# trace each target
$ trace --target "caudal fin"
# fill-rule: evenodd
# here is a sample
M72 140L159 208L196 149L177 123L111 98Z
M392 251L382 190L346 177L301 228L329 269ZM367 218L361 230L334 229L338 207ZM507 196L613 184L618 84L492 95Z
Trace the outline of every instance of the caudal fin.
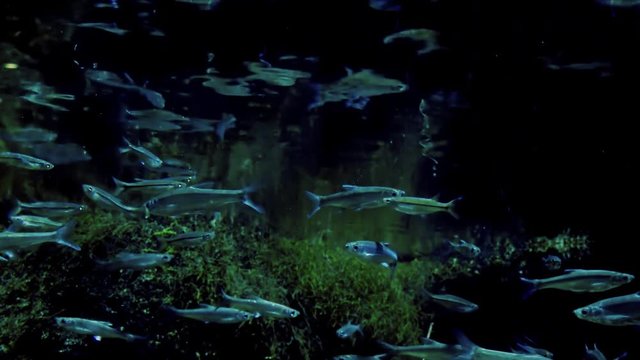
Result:
M312 208L310 212L308 213L307 218L311 218L316 212L320 210L321 204L321 197L309 191L305 191L306 196L311 200L312 204Z
M456 210L457 204L459 201L463 199L463 197L462 196L448 202L447 205L447 209L448 213L452 215L454 218L459 219L459 215Z
M119 196L126 188L125 183L122 181L114 177L112 177L113 180L116 186L116 188L113 193L114 196Z
M62 227L56 231L56 238L55 242L62 245L69 247L77 251L81 250L80 246L68 240L68 238L75 227L77 222L75 220L71 220L66 224Z
M527 299L536 292L538 288L536 280L533 280L525 278L520 278L521 282L523 283L525 287L525 291L522 297L523 299Z

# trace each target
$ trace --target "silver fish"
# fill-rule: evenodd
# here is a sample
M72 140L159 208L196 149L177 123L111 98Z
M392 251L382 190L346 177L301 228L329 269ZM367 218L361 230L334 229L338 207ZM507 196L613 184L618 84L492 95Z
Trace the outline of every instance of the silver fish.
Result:
M633 281L635 277L633 275L613 271L601 270L566 269L564 274L544 279L531 279L521 278L521 281L530 287L526 295L527 297L537 290L548 289L556 289L574 292L603 292L623 285Z
M103 338L107 338L122 339L128 341L144 340L144 337L123 332L114 328L112 324L108 322L74 317L56 317L55 320L57 325L69 331L83 335L90 335L99 342Z
M389 243L384 243L373 241L361 240L359 241L350 242L345 245L345 249L349 252L353 253L366 260L390 268L395 269L398 260L397 255L389 246Z
M178 309L174 307L168 306L166 308L177 316L198 320L207 323L213 322L220 324L229 324L238 323L260 317L260 314L256 313L251 313L241 310L232 308L215 306L204 304L200 304L200 307L195 309Z
M358 333L364 337L364 333L360 324L353 324L350 320L349 322L342 326L337 330L336 331L336 336L341 339L345 339L349 338L354 337L356 333Z
M385 37L383 40L383 44L389 44L394 42L400 39L405 39L414 41L422 43L422 47L418 50L417 55L423 55L438 49L441 47L438 44L438 32L428 29L409 29L402 31L398 32Z
M478 309L478 305L460 297L454 295L448 294L433 294L426 290L423 290L428 300L432 301L448 309L456 312L467 313L475 311Z
M71 221L56 231L44 232L18 232L6 231L0 232L0 252L19 250L49 242L69 247L77 251L81 250L79 246L69 241L68 238L76 225L76 221Z
M247 195L253 190L249 188L237 190L211 189L205 189L193 187L188 187L166 192L144 203L144 207L148 215L171 216L177 216L200 213L207 213L211 211L230 204L241 203L246 205L259 213L265 212L261 207L252 202Z
M17 215L24 211L34 214L43 216L56 218L59 217L66 217L75 215L81 213L87 209L86 205L66 202L39 202L25 203L18 200L16 207L12 210L11 215Z
M0 152L0 162L12 166L30 170L50 170L54 168L53 164L45 160L23 154L11 152Z
M461 356L464 352L462 346L458 345L451 345L442 343L429 339L422 339L422 344L417 345L399 346L386 343L382 341L377 342L392 355L420 358L425 358L431 360L444 360L457 359L457 356Z
M155 91L131 84L126 84L123 79L116 74L108 71L90 69L85 72L85 77L89 80L103 85L137 93L145 98L154 107L162 109L165 105L165 101L162 95Z
M344 208L357 211L364 209L376 208L385 206L383 199L391 197L398 197L404 195L404 191L388 187L374 186L341 185L344 191L328 195L318 195L308 191L305 192L307 197L312 201L312 208L306 217L311 218L322 207L326 206Z
M456 335L460 344L462 345L464 352L459 359L488 360L550 360L551 358L538 354L528 354L509 352L489 349L481 347L473 343L461 333L459 331Z
M266 300L256 296L250 298L244 299L230 296L222 290L222 297L224 302L228 303L231 307L243 310L252 313L257 313L264 317L285 318L294 318L298 316L300 312L287 306Z
M640 292L636 293L617 297L608 298L574 310L574 315L580 319L604 325L615 326L640 325Z
M392 197L384 198L383 201L393 207L396 211L412 215L425 215L440 212L447 212L457 219L458 215L455 211L455 204L462 198L457 198L446 203L439 202L436 198L406 197L403 196L399 197Z
M106 261L96 260L98 268L113 271L111 270L126 269L141 270L152 267L164 265L173 259L173 255L162 253L133 253L124 251L119 253L112 259Z
M449 241L450 246L457 252L464 256L472 258L476 257L480 255L481 251L479 247L473 244L467 242L461 239L458 243L454 243Z
M33 155L48 161L57 166L67 164L88 161L92 159L91 155L80 145L73 143L41 143L31 145L31 151Z
M31 230L38 229L36 230L57 229L61 227L65 224L48 218L44 217L29 215L14 215L9 217L12 223L8 230L10 231Z
M385 354L381 354L369 356L367 355L343 354L344 355L338 355L334 357L333 356L333 360L380 360L387 359L389 355Z
M111 210L117 210L122 212L128 215L135 216L143 214L144 210L140 207L134 207L126 205L118 198L104 190L94 186L93 185L83 184L83 191L87 197L94 201L97 205L103 208Z
M169 245L175 247L191 246L195 246L200 245L212 240L215 236L215 232L203 232L200 231L196 232L191 232L180 234L170 238L159 239L165 246Z
M113 180L116 186L116 189L113 194L116 196L127 190L150 191L164 191L182 188L186 187L186 183L169 179L157 179L141 180L137 180L133 183L129 183L125 182L113 177Z
M116 24L112 23L79 23L74 25L77 27L86 28L91 28L101 30L122 36L129 32L129 30L119 28Z
M49 130L41 128L33 127L27 127L23 128L17 129L1 132L0 136L3 140L11 142L24 143L49 142L52 142L56 140L58 134Z
M247 66L248 70L254 74L245 77L246 81L259 80L264 81L265 83L276 86L288 87L295 85L297 79L311 78L311 74L307 72L274 67L269 66L262 62L244 62L245 66Z
M58 105L54 104L50 102L51 98L45 95L35 94L26 94L19 97L31 103L38 105L45 106L57 111L61 111L66 112L70 110L65 107Z
M147 166L154 168L158 168L163 165L163 161L156 155L147 149L141 146L136 146L131 143L125 138L125 141L127 145L127 148L122 149L121 152L124 153L131 151L133 152L143 159L143 163Z
M593 349L589 349L587 345L585 345L585 355L586 359L591 360L607 360L604 354L599 350L595 344L594 343Z

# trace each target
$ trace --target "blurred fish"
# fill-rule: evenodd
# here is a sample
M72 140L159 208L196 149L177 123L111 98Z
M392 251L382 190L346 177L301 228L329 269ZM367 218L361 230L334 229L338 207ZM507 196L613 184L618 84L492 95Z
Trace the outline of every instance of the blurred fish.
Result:
M101 321L82 318L70 317L56 317L55 319L57 325L67 330L78 334L87 335L91 335L95 340L99 341L103 338L107 338L122 339L128 341L144 340L144 337L123 332L114 328L112 323Z
M168 121L156 120L143 120L131 119L126 121L127 127L137 130L148 130L162 132L172 132L183 129L180 125Z
M118 9L119 7L119 5L117 1L115 0L110 0L109 2L99 3L94 4L94 7L99 8L109 8Z
M46 170L50 170L54 168L53 164L45 160L30 156L25 154L10 152L0 152L0 162L11 166L25 169L30 170L35 170L39 171Z
M76 221L71 221L55 231L47 232L20 232L6 231L0 232L0 252L15 251L50 242L69 247L77 251L81 250L79 246L69 241L68 238L76 225Z
M397 0L369 0L369 7L376 10L383 11L399 11L401 10L401 6L399 5Z
M640 5L640 0L596 0L599 4L610 7L619 8L629 8L634 7Z
M212 240L215 236L215 232L206 232L199 231L195 232L191 232L180 234L170 238L164 238L160 239L161 243L165 246L181 247L201 245Z
M82 186L84 194L96 203L96 205L109 210L117 210L131 216L137 216L143 214L144 210L140 207L134 207L125 205L120 199L104 190L92 185L84 184Z
M211 88L219 94L227 96L251 96L252 94L249 84L244 78L225 78L214 75L217 71L211 69L211 73L206 75L193 76L185 80L188 83L195 79L206 79L206 81L202 83L203 86Z
M377 341L390 355L397 356L415 357L416 358L434 360L449 360L458 359L458 357L464 353L462 346L458 345L452 345L441 343L430 339L422 338L422 344L418 345L399 346L386 343L382 341Z
M401 39L405 39L422 43L422 47L417 51L418 55L423 55L441 48L438 43L438 32L432 30L426 29L410 29L402 31L386 36L383 40L383 44L390 44L397 41Z
M294 318L298 316L300 312L284 305L266 300L256 296L244 299L230 296L222 290L221 291L223 301L231 306L231 307L243 310L249 313L257 313L264 317L283 318Z
M389 358L389 354L381 354L369 356L365 355L343 354L345 355L338 355L334 357L333 356L333 360L383 360Z
M43 143L39 144L33 144L30 148L31 152L33 155L48 161L55 165L63 165L80 162L90 161L92 158L90 154L80 145L73 143Z
M58 135L58 134L49 130L41 128L33 127L26 127L17 129L7 130L0 133L0 139L11 142L24 143L51 142L55 141Z
M175 113L167 110L159 109L148 109L144 110L126 110L127 114L139 120L158 121L166 121L171 122L176 121L180 122L189 121L189 118Z
M126 148L121 149L121 153L126 153L131 151L143 159L143 165L153 168L157 168L163 165L163 161L156 155L147 149L141 146L136 146L131 143L125 138L124 140L127 146Z
M543 256L542 261L546 269L551 271L555 271L560 269L562 264L562 260L558 256L549 254L547 255Z
M381 207L386 205L383 199L391 197L398 197L404 195L404 191L388 187L369 186L341 185L344 191L328 195L318 195L308 191L305 192L306 196L312 201L312 208L306 217L310 218L323 207L327 206L343 208L349 209L357 211L364 209L376 208Z
M265 212L261 207L253 202L247 195L251 192L255 190L251 187L238 190L212 189L205 189L193 187L186 187L186 188L169 191L145 202L143 206L148 214L163 216L180 216L184 215L208 213L227 205L237 203L241 203L251 208L259 213Z
M551 359L554 357L554 354L549 351L545 349L537 348L518 342L515 346L519 348L519 350L512 351L517 353L532 354L536 355L535 354Z
M357 333L358 333L364 337L364 333L360 324L353 324L350 320L349 322L339 328L336 332L336 336L341 339L346 339L354 337Z
M143 96L152 105L157 108L164 108L165 104L165 100L161 94L155 91L131 84L127 84L121 77L114 73L102 70L94 70L90 69L85 72L85 77L89 80L103 85L120 89L137 93Z
M309 105L308 109L313 109L321 106L328 102L335 102L346 101L347 105L351 105L358 109L362 109L370 97L403 92L409 89L407 85L397 80L384 77L374 73L372 70L366 69L355 73L349 70L347 76L334 83L321 85L317 85L317 95L315 100Z
M457 219L459 218L454 208L456 204L462 197L457 198L446 203L444 203L437 201L437 197L431 198L409 197L400 196L402 197L394 197L384 198L383 201L393 207L397 211L407 214L414 215L425 215L440 212L447 212Z
M521 281L530 288L524 297L527 297L536 291L544 289L556 289L574 292L603 292L623 285L633 281L635 277L633 275L613 271L601 270L566 269L564 274L544 279L531 279L521 278Z
M236 118L233 114L229 114L226 113L222 114L222 118L219 122L216 127L216 134L219 140L223 142L225 134L228 129L235 128L237 119Z
M12 210L11 215L17 215L24 211L34 214L46 217L51 217L55 218L60 217L67 217L79 214L87 209L86 205L66 202L39 202L25 203L17 200L17 206Z
M595 302L587 306L576 309L574 313L577 318L587 321L604 325L615 326L640 325L640 292L632 294L609 298Z
M138 179L133 183L124 182L114 177L113 180L116 186L116 189L112 195L119 196L123 192L127 190L135 190L143 192L158 192L187 187L185 182L178 181L171 179L149 179L151 180Z
M214 306L205 304L200 304L200 307L195 309L180 309L170 306L165 306L169 311L178 316L197 320L208 323L212 322L220 324L232 324L246 321L260 317L260 314L256 313L250 313L242 310L231 308Z
M454 243L450 241L448 242L454 250L464 256L472 258L476 257L480 255L481 251L479 247L473 244L469 243L464 240L460 239L458 243Z
M86 28L91 28L101 30L118 35L122 36L129 32L129 30L122 29L118 27L115 23L79 23L77 24L72 24L77 27Z
M594 344L593 349L589 349L587 345L585 345L585 358L588 360L607 360L604 354L597 348L596 344Z
M19 96L23 99L34 104L48 107L54 110L59 111L65 111L63 112L69 111L69 109L65 107L51 103L49 99L43 96L36 94L26 94L28 95Z
M383 243L375 241L361 240L360 241L356 241L345 244L345 249L349 252L353 253L366 260L383 266L395 270L398 258L396 252L389 247L389 243Z
M454 295L448 294L433 294L426 290L424 290L424 294L426 295L427 299L455 312L466 313L474 312L478 309L478 305L460 297Z
M244 78L247 81L261 80L270 85L285 87L293 86L298 79L303 79L312 77L310 73L296 70L286 69L269 66L262 62L244 62L245 65L252 74Z
M60 222L52 220L48 218L44 217L29 215L15 215L11 216L10 215L11 225L7 230L11 231L30 230L38 230L42 231L47 230L57 229L63 226L65 224Z
M106 261L96 260L97 268L110 271L122 269L142 270L144 269L163 265L170 262L173 258L173 255L164 253L133 253L125 251L122 251L113 258Z
M482 360L486 359L499 360L547 360L552 359L542 355L536 354L527 354L501 351L497 350L493 350L481 347L473 343L465 336L460 332L455 332L459 342L463 348L464 353L454 359L459 360Z
M200 10L211 10L218 6L221 0L175 0L176 2L193 4L198 6Z

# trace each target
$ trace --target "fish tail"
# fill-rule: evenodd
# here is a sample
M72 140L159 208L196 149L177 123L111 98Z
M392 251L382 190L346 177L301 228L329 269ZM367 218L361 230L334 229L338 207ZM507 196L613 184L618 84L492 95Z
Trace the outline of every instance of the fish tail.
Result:
M125 333L125 340L129 342L141 341L145 341L149 339L148 338L144 336L136 335L127 333L126 335Z
M311 218L316 212L320 210L321 206L321 200L322 200L320 196L309 191L305 191L306 196L311 200L312 204L312 208L310 212L308 213L307 218Z
M257 212L261 214L264 214L265 212L264 208L261 206L252 201L249 197L247 192L245 192L244 197L242 203L246 205L251 208Z
M220 294L222 298L223 302L230 303L231 297L225 292L223 287L221 286L219 290Z
M397 354L398 352L397 346L390 344L381 340L378 340L377 342L380 346L386 350L388 354Z
M226 114L226 113L222 115L222 120L218 124L215 129L215 131L220 141L223 141L224 139L225 134L228 129L235 128L236 126L236 119L234 115L232 114Z
M20 200L16 200L17 202L14 208L9 212L8 217L10 218L17 215L21 212L22 208L22 204L23 204Z
M162 95L158 92L149 89L141 88L140 89L140 94L147 99L147 101L156 108L163 109L165 105L165 100Z
M81 250L80 246L72 242L67 239L71 234L77 222L75 220L71 220L66 224L56 231L56 243L62 245L67 246L77 251Z
M119 196L126 188L126 186L124 182L114 177L112 177L113 180L116 186L116 188L114 192L113 193L114 196Z
M463 353L456 356L453 360L472 360L474 356L475 350L479 347L475 344L459 330L453 330L454 334L457 340L463 349Z
M538 282L535 280L528 279L524 277L520 278L521 282L525 285L526 289L523 295L523 299L527 299L528 298L535 293L538 289Z
M462 196L448 202L447 205L447 210L455 219L459 219L459 216L456 210L457 203L462 199L464 198Z

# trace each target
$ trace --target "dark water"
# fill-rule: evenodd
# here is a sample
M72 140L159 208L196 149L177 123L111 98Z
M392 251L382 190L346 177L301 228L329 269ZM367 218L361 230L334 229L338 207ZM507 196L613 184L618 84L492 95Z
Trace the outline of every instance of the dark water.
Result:
M94 67L123 74L164 94L168 110L195 117L218 118L224 112L235 114L239 122L225 137L232 144L247 144L248 158L261 159L250 173L239 170L243 152L226 147L216 153L215 167L189 156L188 149L209 150L211 140L200 133L181 137L180 154L203 165L207 178L240 186L259 180L260 200L272 205L266 221L284 234L305 237L330 228L336 245L354 236L394 239L405 254L421 238L433 237L434 231L448 235L479 228L483 234L508 233L516 239L555 235L564 231L587 235L592 240L591 255L581 259L566 259L565 268L604 268L640 275L636 251L637 151L635 146L640 55L635 51L640 35L638 9L610 9L591 1L485 2L442 0L435 2L405 1L401 12L381 12L369 8L366 1L223 1L213 10L201 10L196 6L172 1L120 2L120 9L96 9L91 1L30 2L5 0L0 5L0 40L34 59L25 67L62 93L77 94L67 113L58 115L54 126L62 139L83 145L94 159L89 163L42 179L42 185L64 198L82 202L81 183L90 182L108 184L112 176L137 175L118 159L118 148L127 131L122 123L124 108L148 108L143 100L116 93L97 96L86 90L85 70ZM610 359L627 350L630 359L640 358L634 327L608 327L575 320L570 311L607 296L552 292L523 301L518 282L504 282L504 271L518 271L488 264L477 276L454 281L447 287L475 300L483 310L468 317L443 317L440 333L447 342L455 341L450 330L462 328L473 341L485 347L506 350L514 344L514 337L524 333L556 354L557 359L582 359L584 344L596 343ZM359 214L322 211L310 221L303 216L309 209L304 189L326 194L348 184L399 186L418 196L465 197L460 204L461 220L440 216L436 220L385 216L373 209L375 225ZM196 82L185 84L183 79L202 74L212 65L227 77L244 75L244 61L257 61L260 57L276 66L310 71L314 76L272 96L232 97L217 94ZM313 84L331 82L345 76L345 69L371 69L409 85L405 93L373 97L363 110L348 108L342 103L329 103L316 110L306 109L314 96ZM411 27L438 30L441 50L418 57L411 42L383 45L383 37ZM429 99L432 120L439 130L433 140L446 141L436 162L420 154L418 143L421 122L418 107L421 99ZM549 70L544 59L565 63L605 62L611 66L605 74L595 71ZM98 30L67 27L66 22L114 22L131 33L121 36ZM317 62L298 62L289 67L276 61L282 54L317 58ZM638 288L634 283L606 295L629 294ZM143 358L151 352L127 346L123 353L137 352ZM140 131L135 140L150 141L154 134ZM33 113L24 109L18 122L30 122ZM166 36L149 36L150 27L160 29ZM4 210L12 208L12 196L4 196ZM170 135L162 134L160 141L176 142ZM294 124L300 131L287 131ZM274 156L276 145L283 151Z

